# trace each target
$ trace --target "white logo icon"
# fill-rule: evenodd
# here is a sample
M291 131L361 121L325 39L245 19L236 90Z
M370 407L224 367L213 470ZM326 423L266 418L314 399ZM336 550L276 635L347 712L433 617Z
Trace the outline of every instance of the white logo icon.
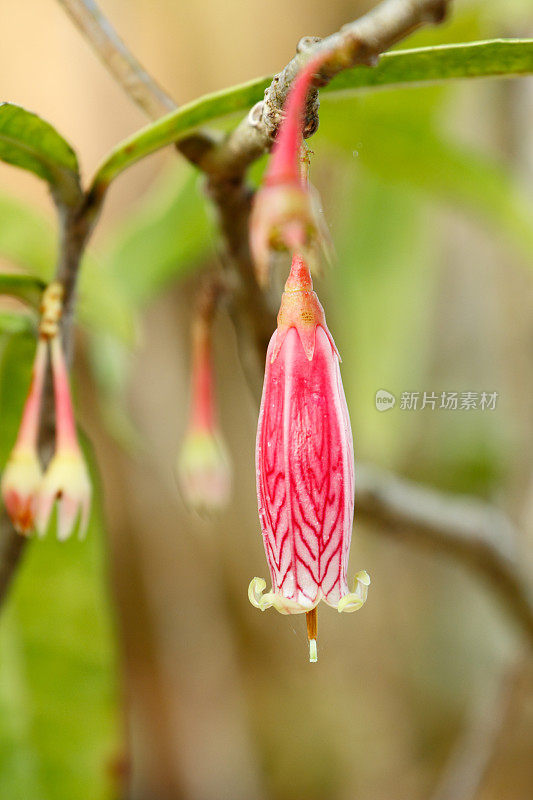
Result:
M375 399L375 405L377 410L382 412L389 410L393 408L396 402L395 396L391 393L383 389L381 389L376 392Z

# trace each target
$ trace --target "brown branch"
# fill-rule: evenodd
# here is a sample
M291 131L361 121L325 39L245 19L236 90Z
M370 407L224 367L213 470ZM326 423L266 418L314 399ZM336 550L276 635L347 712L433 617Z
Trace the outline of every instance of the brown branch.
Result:
M375 66L381 53L425 24L436 24L443 21L451 0L385 0L361 18L345 26L338 32L322 40L317 37L304 37L299 42L296 55L281 72L277 74L265 92L264 100L257 104L221 145L209 151L199 166L208 173L226 177L242 176L249 166L262 155L270 150L282 117L284 103L295 77L306 62L320 52L329 51L331 55L326 59L315 79L315 87L325 86L340 72L358 65ZM305 129L305 137L311 136L318 128L318 112L317 91L310 92Z
M522 631L529 644L533 647L533 599L531 587L522 569L522 562L517 551L518 533L508 518L498 509L475 498L454 496L430 489L369 466L358 465L356 472L356 517L376 525L378 531L442 554L456 561L485 582L498 598Z

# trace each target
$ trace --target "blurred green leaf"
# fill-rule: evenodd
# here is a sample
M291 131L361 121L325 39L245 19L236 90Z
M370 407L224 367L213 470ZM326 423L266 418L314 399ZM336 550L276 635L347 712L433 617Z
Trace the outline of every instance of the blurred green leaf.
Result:
M37 320L28 313L3 310L0 310L0 334L4 334L11 335L21 333L31 333L35 334L37 329Z
M358 161L389 182L413 186L453 205L465 207L493 230L503 233L526 257L529 264L533 266L533 200L507 166L495 158L453 140L437 129L438 122L432 122L423 114L418 115L409 113L409 105L402 110L402 94L394 92L394 96L353 99L342 105L342 113L323 113L319 136L342 147L343 151L356 152Z
M114 800L118 796L114 773L119 755L119 723L117 705L117 665L109 603L100 504L96 491L88 537L83 543L73 539L61 544L53 536L30 542L0 620L0 797L11 800ZM0 369L0 415L2 419L1 456L3 462L15 438L21 407L29 384L34 343L29 337L12 337L4 351Z
M56 246L56 240L51 226L37 211L13 198L0 194L0 255L31 274L24 276L0 276L0 280L27 282L29 287L31 282L48 281L52 278ZM132 344L136 335L136 320L130 302L107 268L89 250L83 258L80 279L80 289L79 316L82 322L93 329L107 331L123 341Z
M206 203L200 189L198 175L195 170L181 166L168 170L144 198L138 208L131 211L126 222L114 232L112 241L106 247L104 265L124 294L137 305L148 301L171 280L183 274L184 270L203 256L210 246L210 228L206 214Z
M29 271L35 277L45 281L50 280L52 275L56 246L56 238L51 224L46 218L28 205L6 194L0 193L0 255L9 261Z
M509 74L527 74L533 72L533 39L512 39L433 47L386 53L375 68L359 67L340 74L325 88L324 93L344 92L379 86ZM94 179L92 189L97 194L107 187L111 181L127 168L152 153L187 136L202 124L249 108L263 97L264 90L273 79L269 76L211 94L185 105L137 132L119 144L100 166Z
M55 197L67 205L73 205L80 201L81 195L77 157L68 143L51 125L35 114L19 106L6 102L0 104L0 159L8 163L30 171L47 181Z
M42 292L46 284L37 278L29 275L17 273L0 273L0 294L4 294L17 297L34 307L38 307L40 302Z

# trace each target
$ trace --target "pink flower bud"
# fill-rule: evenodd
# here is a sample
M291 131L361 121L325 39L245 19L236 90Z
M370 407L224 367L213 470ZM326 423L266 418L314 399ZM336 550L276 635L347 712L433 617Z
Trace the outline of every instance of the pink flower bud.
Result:
M54 505L57 499L58 520L57 533L59 541L67 539L72 533L78 522L79 537L83 538L86 532L89 519L92 490L89 474L78 442L68 376L59 335L55 335L50 341L54 389L56 420L56 433L55 454L46 470L40 487L36 519L36 525L39 535L45 535Z
M192 340L192 372L191 413L188 429L177 461L177 476L185 501L190 508L201 514L219 511L227 507L231 490L231 471L230 462L223 440L216 423L215 403L213 377L211 330L214 300L207 291L208 302L204 303L204 298L193 325Z
M37 448L38 432L44 380L47 360L47 346L45 340L41 339L38 342L29 392L24 408L16 443L4 469L1 486L2 496L8 513L16 530L24 535L33 531L37 506L37 495L42 476L42 471L38 456Z
M310 613L322 600L341 611L353 611L364 605L370 580L366 572L357 573L353 592L348 588L347 571L354 507L354 466L351 428L340 375L338 352L326 325L323 310L313 289L308 267L299 256L295 256L283 297L276 330L269 344L256 445L256 466L259 515L272 584L271 592L262 594L266 585L264 579L254 578L249 587L249 599L261 611L273 606L283 614ZM316 661L316 623L311 615L308 619L311 659Z
M320 203L316 190L309 186L307 178L307 156L302 154L304 115L304 107L313 76L327 57L327 53L322 53L306 64L295 80L285 104L283 121L280 126L263 186L256 194L250 220L250 245L259 283L264 285L268 277L271 250L284 250L305 252L309 259L313 254L313 247L318 240L328 254L330 248L328 231L320 211Z

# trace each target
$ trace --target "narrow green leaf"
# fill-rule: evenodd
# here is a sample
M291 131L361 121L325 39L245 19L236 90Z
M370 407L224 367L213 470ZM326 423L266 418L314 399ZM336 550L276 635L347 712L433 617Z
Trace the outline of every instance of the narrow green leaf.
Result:
M352 91L363 88L383 87L401 84L436 82L447 80L480 77L493 77L507 75L524 75L533 73L533 40L508 40L500 39L491 41L427 47L415 49L404 49L383 55L375 68L360 67L340 73L324 91L331 92Z
M77 158L73 150L63 137L48 123L35 114L11 103L0 103L0 159L8 163L30 171L47 181L54 196L64 204L73 205L80 201L81 195Z
M329 94L390 85L429 82L463 78L529 74L533 72L533 40L498 40L397 51L383 55L376 68L358 67L340 74L324 91ZM201 125L221 118L237 111L244 111L261 99L272 78L268 76L208 95L186 105L144 128L118 145L100 167L93 181L93 191L98 193L107 187L114 178L127 168L146 156L185 137Z
M46 283L30 275L18 273L0 273L0 295L3 294L16 297L36 308L39 306L42 292L45 287Z

